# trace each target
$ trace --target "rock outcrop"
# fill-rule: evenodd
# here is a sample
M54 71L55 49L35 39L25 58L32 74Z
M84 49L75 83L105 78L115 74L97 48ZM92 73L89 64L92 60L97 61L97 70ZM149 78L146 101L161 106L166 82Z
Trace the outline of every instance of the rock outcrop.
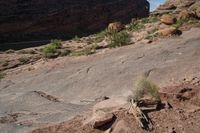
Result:
M8 0L0 2L0 42L11 42L33 40L42 40L56 38L64 38L71 37L75 35L79 35L83 33L88 33L96 31L106 27L108 23L116 21L127 22L132 18L137 17L143 17L148 16L149 12L149 4L147 0L64 0L60 1L56 0L18 0Z
M197 17L199 18L198 14L200 9L199 10L200 1L198 0L168 0L165 2L166 3L158 7L156 11L155 10L154 14L160 14L171 13L171 12L175 13L179 12L183 10L187 10L191 12L189 13L192 13Z

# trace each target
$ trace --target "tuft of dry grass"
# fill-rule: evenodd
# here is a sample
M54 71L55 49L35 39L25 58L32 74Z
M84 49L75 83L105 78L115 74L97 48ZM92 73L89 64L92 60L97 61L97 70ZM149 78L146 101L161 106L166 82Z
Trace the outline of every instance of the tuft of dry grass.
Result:
M134 92L134 98L138 100L143 97L145 96L143 95L147 95L157 100L160 100L159 91L159 87L154 83L146 78L142 78L144 79L139 80L136 84Z

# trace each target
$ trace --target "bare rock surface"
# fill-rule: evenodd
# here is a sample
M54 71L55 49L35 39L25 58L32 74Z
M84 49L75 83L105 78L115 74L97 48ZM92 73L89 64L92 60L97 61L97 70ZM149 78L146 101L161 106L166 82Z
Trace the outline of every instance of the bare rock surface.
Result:
M95 54L90 56L72 57L62 57L46 62L41 60L34 64L34 70L30 71L26 71L26 67L31 67L28 65L22 66L11 70L7 70L7 76L0 81L0 132L5 133L25 133L37 128L69 120L71 118L89 109L96 99L102 96L107 96L111 97L116 96L129 96L134 88L134 83L143 75L145 75L161 87L178 83L184 78L188 78L200 75L200 44L200 28L192 28L191 30L184 32L181 36L168 38L156 41L151 44L137 44L111 50L106 50L102 53Z

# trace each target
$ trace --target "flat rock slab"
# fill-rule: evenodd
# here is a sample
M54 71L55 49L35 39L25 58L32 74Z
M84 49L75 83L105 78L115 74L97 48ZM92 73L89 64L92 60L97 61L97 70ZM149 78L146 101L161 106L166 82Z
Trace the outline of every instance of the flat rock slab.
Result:
M134 89L134 85L139 78L145 73L147 73L149 78L161 87L171 85L180 81L185 78L190 77L199 77L200 73L200 29L196 28L183 33L180 37L173 37L157 41L151 44L137 44L110 50L95 55L78 57L64 57L46 62L42 61L34 65L35 69L31 71L21 71L31 66L23 66L8 71L8 75L0 83L0 117L4 118L9 115L13 115L18 114L15 121L7 123L0 123L0 132L5 133L25 133L39 127L57 123L67 120L91 107L92 102L84 103L80 101L84 100L93 101L97 98L103 96L129 96ZM51 98L56 98L58 102L56 102ZM34 92L42 92L42 95Z

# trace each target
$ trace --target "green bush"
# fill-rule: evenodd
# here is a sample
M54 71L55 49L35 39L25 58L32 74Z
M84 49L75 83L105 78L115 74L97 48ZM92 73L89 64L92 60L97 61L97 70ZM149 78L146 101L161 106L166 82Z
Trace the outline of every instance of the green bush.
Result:
M95 53L97 51L92 47L87 47L79 51L74 51L70 54L73 56L77 56L86 55L90 55Z
M145 28L144 24L141 22L136 22L138 21L130 23L129 28L128 26L128 30L133 31L139 31L144 28Z
M88 45L102 42L104 40L108 33L107 30L104 30L100 32L90 36L85 40Z
M45 57L49 58L53 58L58 51L56 50L60 48L61 48L62 44L62 41L60 40L52 40L51 43L46 46L42 49L42 51Z
M149 21L147 22L151 23L154 23L159 21L159 18L155 15L149 17Z
M0 73L0 80L4 78L6 74L1 72Z
M114 32L109 34L111 35L108 36L110 43L108 46L111 48L120 47L126 45L128 45L130 41L130 39L129 35L126 31L122 31L120 32Z

